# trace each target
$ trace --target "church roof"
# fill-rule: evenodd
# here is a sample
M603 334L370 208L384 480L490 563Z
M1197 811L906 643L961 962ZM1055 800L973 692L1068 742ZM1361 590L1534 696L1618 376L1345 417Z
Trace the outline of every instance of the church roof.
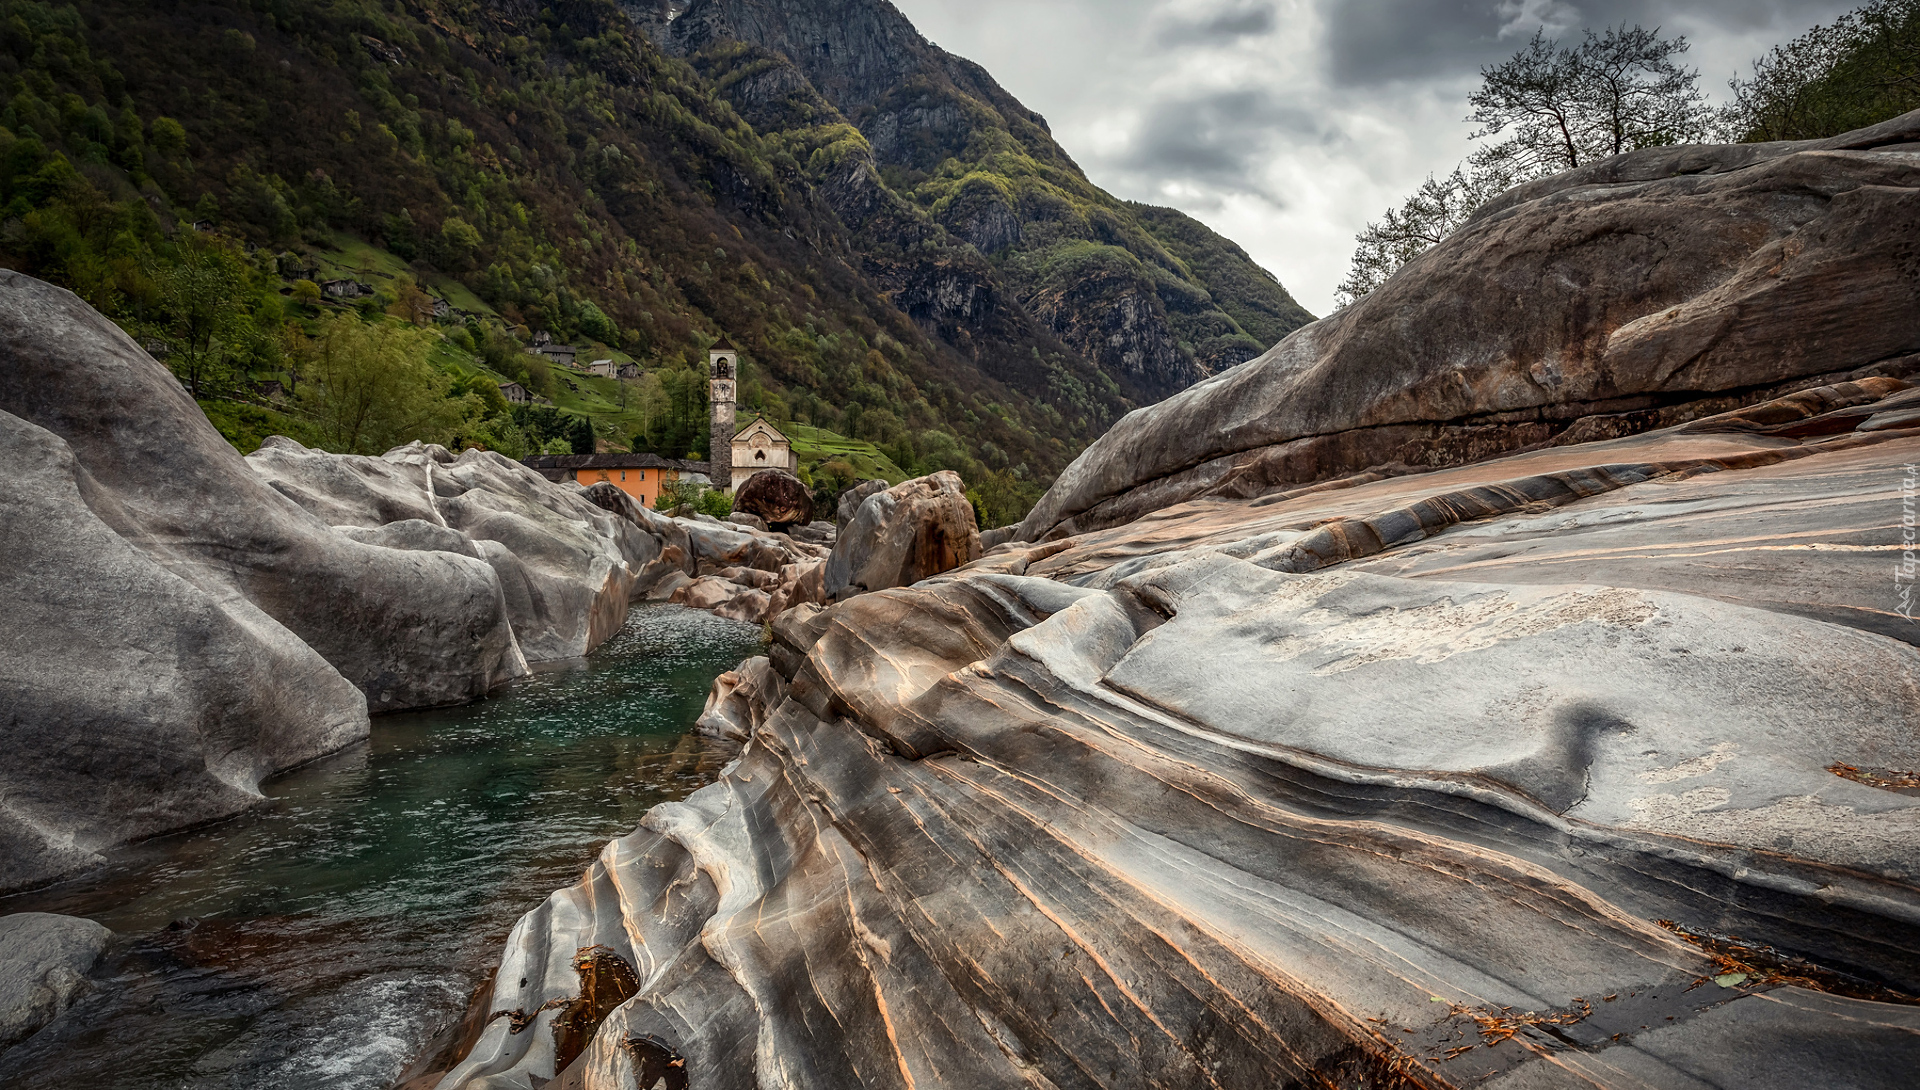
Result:
M723 335L720 340L710 347L710 352L736 352L738 351L728 338Z
M758 425L763 425L779 441L790 442L789 438L777 428L765 419L764 414L756 414L753 420L749 421L746 426L738 430L734 438L737 440Z

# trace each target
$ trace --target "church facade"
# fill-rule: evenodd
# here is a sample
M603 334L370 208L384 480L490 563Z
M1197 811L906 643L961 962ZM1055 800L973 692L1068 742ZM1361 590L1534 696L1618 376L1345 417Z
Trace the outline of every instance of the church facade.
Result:
M730 486L735 489L756 473L768 469L779 469L794 472L798 470L798 457L793 453L790 440L761 416L757 417L733 438L730 451Z

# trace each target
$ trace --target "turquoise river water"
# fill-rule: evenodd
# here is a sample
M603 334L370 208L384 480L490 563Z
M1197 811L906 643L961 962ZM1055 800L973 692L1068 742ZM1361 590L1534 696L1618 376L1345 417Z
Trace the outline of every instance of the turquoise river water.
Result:
M87 916L120 936L97 973L102 985L46 1030L0 1057L0 1087L64 1090L387 1090L439 1032L456 1021L517 917L580 876L604 841L632 830L649 807L683 797L713 779L730 754L690 734L713 678L759 651L760 628L677 607L637 607L623 631L586 661L546 670L467 707L375 719L371 742L268 783L269 803L232 821L126 848L104 868L50 889L0 900L0 912L47 911Z

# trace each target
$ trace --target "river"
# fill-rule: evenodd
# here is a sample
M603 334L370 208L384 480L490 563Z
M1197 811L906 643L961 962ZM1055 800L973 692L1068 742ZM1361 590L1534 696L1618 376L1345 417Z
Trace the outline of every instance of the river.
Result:
M96 919L120 936L96 974L103 986L34 1038L0 1056L0 1087L52 1090L383 1090L461 1013L516 918L580 875L604 841L632 830L649 807L683 797L713 779L730 754L690 733L713 678L760 650L761 629L675 606L636 607L624 630L587 660L545 669L472 706L374 719L371 742L271 781L266 805L230 821L123 849L104 867L57 887L0 900L0 912L56 911Z

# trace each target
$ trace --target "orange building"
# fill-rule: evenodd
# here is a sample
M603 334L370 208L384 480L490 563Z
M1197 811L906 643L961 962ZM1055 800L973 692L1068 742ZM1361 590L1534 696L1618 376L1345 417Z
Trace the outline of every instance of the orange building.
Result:
M572 480L587 488L602 482L611 483L645 506L651 507L658 498L665 483L698 475L704 479L708 471L708 463L667 459L651 454L610 453L591 455L540 455L527 458L523 463L557 484Z

